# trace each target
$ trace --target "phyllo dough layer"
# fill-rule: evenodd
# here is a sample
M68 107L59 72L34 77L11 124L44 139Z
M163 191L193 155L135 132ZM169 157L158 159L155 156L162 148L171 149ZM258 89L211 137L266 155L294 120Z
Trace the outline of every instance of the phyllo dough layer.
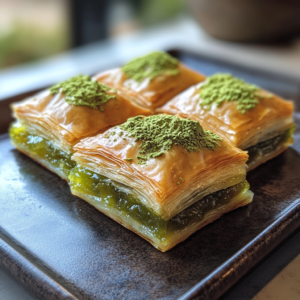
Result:
M57 147L49 140L41 136L34 133L29 132L24 124L16 122L11 125L10 130L10 134L11 140L13 144L17 149L36 161L51 171L57 174L64 179L68 181L68 176L71 170L76 166L76 162L71 159L71 153L64 151Z
M72 158L76 161L78 166L71 171L69 178L72 193L80 197L121 224L140 235L162 251L166 251L185 239L194 232L218 218L223 214L240 206L246 205L252 201L253 194L249 189L249 184L245 181L247 154L224 141L211 132L203 130L198 122L179 118L178 116L157 115L146 117L139 116L130 119L124 124L110 129L105 132L94 137L84 139L74 147L75 153Z
M151 77L151 72L149 72L149 76L141 76L138 81L136 78L131 78L126 73L123 68L118 68L101 73L97 75L97 79L111 87L115 88L124 92L125 97L146 107L153 109L162 105L189 87L197 83L201 82L206 78L202 75L189 69L181 63L177 62L177 66L175 72L157 72L155 77ZM149 70L161 67L162 63L156 56L153 60L152 55L157 53L155 52L141 58L146 61L143 66L145 70L149 69ZM159 58L159 54L161 54L169 59L178 61L165 53L163 53L158 53L158 57ZM141 68L137 71L141 72Z
M84 139L73 148L77 151L73 157L79 165L86 167L98 174L104 175L118 183L121 190L128 191L145 205L149 207L164 219L169 219L181 211L205 196L218 190L223 189L245 180L247 154L224 141L219 141L218 146L214 151L206 148L198 152L189 151L180 145L174 145L160 157L149 158L145 164L141 164L143 157L141 153L141 141L136 141L135 137L127 136L119 125L97 136ZM147 117L152 118L159 116Z
M169 220L164 220L151 209L143 204L129 192L122 191L115 182L108 178L83 167L74 167L69 175L71 190L73 194L83 199L100 211L107 215L125 227L136 233L151 243L155 247L161 251L167 251L207 224L215 220L225 213L251 202L254 194L249 190L249 184L245 181L208 195L193 204Z
M78 106L70 104L65 101L65 96L60 90L56 95L51 95L50 91L46 90L24 101L12 105L15 117L22 123L26 124L31 131L47 138L60 148L66 151L72 151L72 146L80 141L83 137L91 136L104 131L108 128L123 123L130 117L142 114L149 115L150 111L125 98L122 92L118 91L110 93L115 94L115 98L112 99L104 105L104 111L85 106Z
M258 101L256 105L242 112L239 108L237 101L232 101L229 94L228 99L220 103L212 102L211 106L203 105L203 100L200 95L202 86L207 82L204 82L191 87L171 100L162 107L157 109L158 113L178 114L186 118L191 118L200 122L203 127L207 129L215 132L225 140L229 142L233 145L241 149L253 152L252 146L256 146L257 153L255 161L249 168L250 170L263 162L277 155L286 149L288 145L292 143L292 128L294 127L293 118L293 103L285 100L276 95L272 94L267 91L258 88L256 92L258 96L254 101ZM269 145L261 144L262 150L256 145L269 141ZM266 146L270 153L266 153ZM281 144L276 144L279 139Z
M21 102L12 105L14 115L20 124L13 126L11 130L11 137L16 147L65 179L67 179L68 173L61 170L59 165L57 165L57 153L61 150L60 160L62 166L70 163L69 157L73 150L73 146L83 138L95 135L111 127L124 122L130 117L142 114L148 115L152 112L123 97L122 92L111 89L86 76L78 76L51 88ZM49 159L44 158L46 152ZM16 126L22 128L17 130Z

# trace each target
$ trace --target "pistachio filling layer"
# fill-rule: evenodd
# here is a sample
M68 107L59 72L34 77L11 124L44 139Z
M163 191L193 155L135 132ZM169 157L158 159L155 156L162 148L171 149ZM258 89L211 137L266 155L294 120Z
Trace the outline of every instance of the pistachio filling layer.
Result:
M50 164L54 169L58 169L66 176L68 176L72 168L76 167L76 162L70 159L72 154L70 154L55 147L52 142L40 136L31 133L27 130L25 126L19 123L13 123L10 128L10 136L13 142L19 146L26 151L32 154L43 161Z
M76 166L71 172L69 176L71 189L74 193L80 196L85 195L88 202L95 207L101 209L108 209L115 212L125 219L133 219L141 225L148 233L166 243L174 234L202 221L209 212L229 203L235 197L247 192L249 188L248 182L244 181L240 183L223 190L218 191L207 196L197 202L167 221L162 219L149 208L145 206L137 199L131 195L121 191L114 185L113 181L103 176L81 167Z
M295 129L295 126L292 127L286 130L281 134L270 139L259 143L244 150L249 152L248 153L249 157L247 164L251 166L254 162L278 149L280 147L285 144L289 144L293 141L291 141L293 133Z

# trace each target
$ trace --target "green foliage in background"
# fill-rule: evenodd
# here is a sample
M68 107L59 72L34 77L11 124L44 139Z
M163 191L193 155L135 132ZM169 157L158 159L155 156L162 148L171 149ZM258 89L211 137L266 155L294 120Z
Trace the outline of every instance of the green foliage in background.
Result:
M51 55L58 53L68 48L69 44L68 35L65 30L58 30L46 32L33 25L27 25L16 22L12 29L9 33L0 36L0 68L6 67L25 62L33 61Z

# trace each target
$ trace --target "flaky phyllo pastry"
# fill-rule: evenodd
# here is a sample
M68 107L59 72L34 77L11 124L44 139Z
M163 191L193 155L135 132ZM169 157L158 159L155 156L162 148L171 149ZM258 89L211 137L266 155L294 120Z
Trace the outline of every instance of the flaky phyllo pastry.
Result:
M12 108L17 121L11 128L10 132L13 143L20 150L66 180L71 168L75 166L75 162L70 159L73 152L73 146L83 138L97 134L104 131L112 126L123 123L130 117L142 114L147 115L151 113L150 110L144 108L124 97L122 92L110 88L87 76L80 75L55 86L19 103L13 104Z
M139 116L130 119L122 125L116 126L96 136L84 139L74 146L75 152L72 158L77 161L77 167L72 170L69 176L72 193L82 198L113 219L136 233L150 242L161 251L166 251L185 239L199 229L218 218L223 214L252 201L253 195L245 178L246 172L246 163L248 156L245 152L234 147L210 131L204 130L198 122L169 115L156 115L147 117Z
M283 152L293 141L292 136L294 130L293 115L293 103L282 99L278 96L236 78L228 74L218 74L208 77L204 82L191 87L174 98L156 111L172 114L177 114L194 119L200 122L204 128L211 130L233 145L248 152L249 156L248 166L250 170Z
M150 54L134 59L122 67L107 71L97 75L97 79L111 87L115 88L124 92L125 97L146 107L153 109L162 105L189 87L204 80L204 76L189 69L181 63L175 58L164 52L152 52Z

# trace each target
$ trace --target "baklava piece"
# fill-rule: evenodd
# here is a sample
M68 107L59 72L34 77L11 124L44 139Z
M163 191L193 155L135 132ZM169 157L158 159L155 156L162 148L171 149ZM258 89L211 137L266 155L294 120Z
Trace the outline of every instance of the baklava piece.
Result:
M248 204L252 201L253 194L249 189L249 185L245 179L246 173L246 163L248 156L245 152L227 143L214 133L204 130L198 122L169 115L156 115L147 117L139 116L129 119L123 124L110 129L103 133L93 137L84 139L74 147L75 153L72 158L76 160L78 166L72 170L69 176L72 193L85 200L99 210L127 228L133 231L148 241L163 252L168 250L184 240L197 230L235 208Z
M164 52L152 52L150 54L134 59L122 67L107 71L97 75L97 79L111 87L123 91L127 98L144 106L153 109L162 105L189 87L203 81L205 77L198 73L189 69L181 63L175 58Z
M172 114L178 114L199 121L203 127L216 133L225 140L237 147L248 152L249 156L248 166L250 170L283 152L293 141L292 137L295 127L293 120L293 102L285 100L276 95L245 82L228 74L217 74L206 78L205 82L193 86L174 98L156 111Z
M150 111L124 98L121 92L112 89L90 77L81 75L56 85L47 90L40 93L33 97L12 105L14 115L17 120L10 128L10 135L13 143L18 149L26 154L63 178L68 180L68 175L70 171L76 164L71 158L73 151L73 146L83 138L97 134L115 125L123 123L130 117L142 114L150 115Z

